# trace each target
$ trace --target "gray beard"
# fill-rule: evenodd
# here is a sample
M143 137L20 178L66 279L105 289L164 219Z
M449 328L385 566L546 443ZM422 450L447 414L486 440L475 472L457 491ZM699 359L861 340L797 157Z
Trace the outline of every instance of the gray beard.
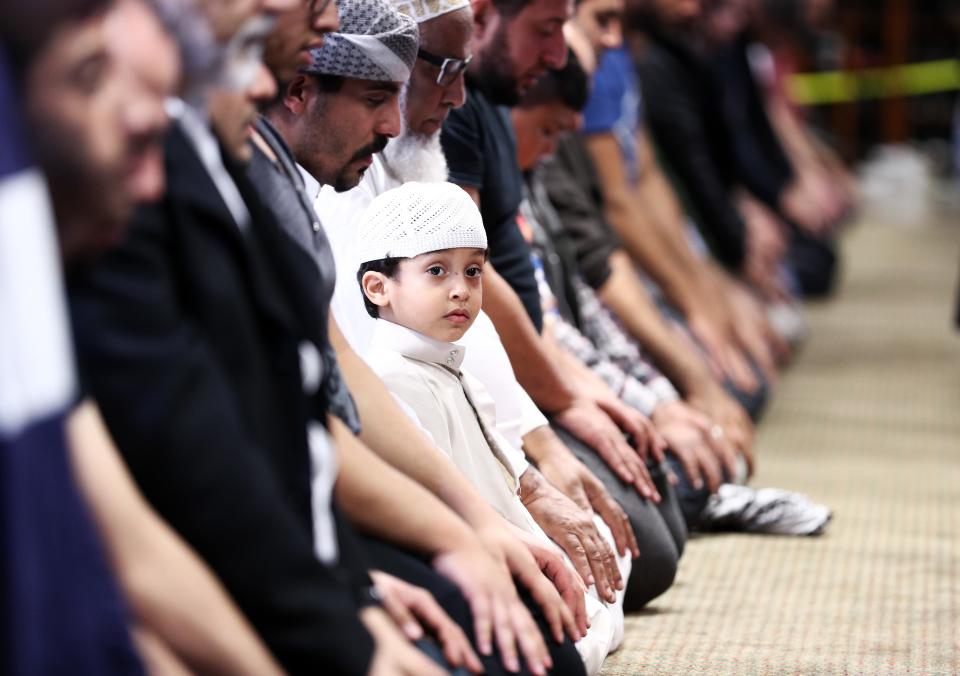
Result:
M401 134L390 141L382 152L382 157L387 170L395 177L403 183L411 181L426 182L445 182L448 178L448 166L440 142L440 132L427 136L411 132L403 120Z

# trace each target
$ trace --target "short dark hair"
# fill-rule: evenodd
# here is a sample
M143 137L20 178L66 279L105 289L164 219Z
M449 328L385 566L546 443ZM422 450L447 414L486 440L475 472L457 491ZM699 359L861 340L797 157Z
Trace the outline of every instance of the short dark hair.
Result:
M9 62L13 77L20 83L35 58L47 47L49 39L66 23L76 22L107 12L112 5L111 0L1 0L0 5L0 46Z
M559 101L572 110L581 111L586 104L590 93L590 79L572 50L568 50L566 65L562 69L554 70L548 70L526 93L518 105L523 108L530 108Z
M320 91L326 94L333 94L338 92L342 88L344 81L344 77L337 75L314 73L309 73L309 76L313 78L317 83Z
M515 16L532 3L532 0L492 0L492 4L498 13L505 18L511 18Z
M379 319L379 307L370 301L363 290L362 283L363 276L367 272L375 272L380 273L391 279L395 278L399 265L406 258L398 257L390 257L386 258L362 263L359 267L357 274L357 279L363 299L366 311L373 319Z

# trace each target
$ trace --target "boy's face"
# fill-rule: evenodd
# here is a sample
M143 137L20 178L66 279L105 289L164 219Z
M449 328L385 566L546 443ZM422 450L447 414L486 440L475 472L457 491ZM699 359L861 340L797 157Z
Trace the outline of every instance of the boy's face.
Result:
M427 253L401 261L394 279L383 277L382 300L370 299L380 306L380 318L407 327L438 341L451 342L459 340L472 324L481 308L482 296L481 276L486 252L482 249L456 248Z

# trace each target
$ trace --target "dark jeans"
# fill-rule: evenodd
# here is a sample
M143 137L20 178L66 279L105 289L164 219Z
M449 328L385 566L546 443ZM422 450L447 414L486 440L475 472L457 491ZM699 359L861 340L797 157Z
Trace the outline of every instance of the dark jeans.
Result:
M638 610L663 593L672 585L687 536L686 526L674 492L662 468L647 466L663 499L659 505L643 499L632 486L621 481L603 459L588 446L556 424L553 429L578 458L596 475L628 515L640 550L640 557L634 560L624 599L624 612L632 612Z
M428 590L438 603L463 630L472 643L483 664L485 674L507 676L499 652L494 641L494 653L490 656L482 656L476 649L473 617L466 600L457 587L434 571L424 559L378 540L366 538L364 544L370 566ZM572 641L567 637L563 644L556 644L541 609L524 588L518 587L519 596L529 610L540 628L554 664L551 673L566 676L585 676L584 665ZM521 671L516 673L529 676L529 672L521 656Z
M792 226L787 251L787 262L793 273L803 296L807 298L822 298L827 296L833 291L838 273L838 259L835 249L835 244L831 238L816 238L806 234Z

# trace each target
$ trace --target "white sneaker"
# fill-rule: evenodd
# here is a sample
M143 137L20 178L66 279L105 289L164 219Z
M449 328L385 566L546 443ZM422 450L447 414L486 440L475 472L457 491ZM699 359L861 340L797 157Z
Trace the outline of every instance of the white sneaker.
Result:
M756 489L728 483L720 486L718 492L710 497L701 517L700 527L705 530L723 530L784 535L816 535L822 533L833 515L826 506L812 502L804 494L773 488Z

